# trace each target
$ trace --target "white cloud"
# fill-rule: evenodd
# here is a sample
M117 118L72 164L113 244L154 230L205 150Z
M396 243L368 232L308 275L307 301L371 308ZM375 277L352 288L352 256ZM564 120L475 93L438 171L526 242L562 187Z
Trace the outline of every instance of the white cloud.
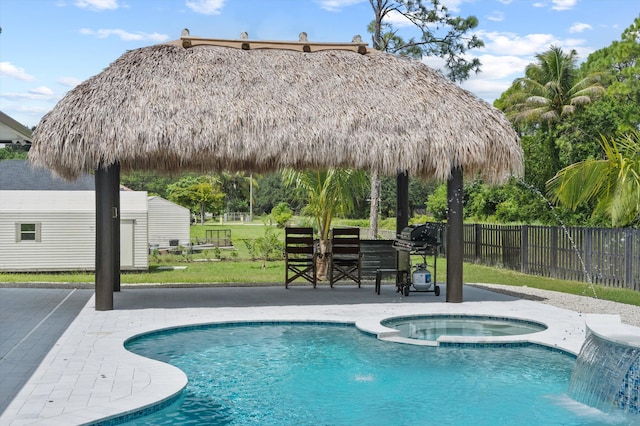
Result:
M441 0L441 2L450 12L459 13L460 11L460 4L465 0Z
M481 55L479 58L482 64L480 73L470 75L469 79L461 83L460 86L465 89L472 92L477 96L490 103L499 98L502 93L509 88L513 81L524 74L525 67L532 61L525 58L513 56ZM443 59L435 57L426 57L421 61L433 69L445 72L444 68L445 62Z
M484 79L501 79L509 77L513 79L519 75L523 75L527 65L532 62L531 58L527 58L509 55L503 56L485 54L478 57L482 65L481 68L481 73L477 74Z
M492 15L487 16L487 19L491 21L498 22L502 22L504 19L504 13L499 11L495 11L490 14Z
M142 33L144 32L133 33L120 29L104 29L94 30L86 28L80 29L80 33L84 35L94 36L98 38L107 38L111 36L116 36L125 41L143 41L162 42L168 40L170 36L156 33Z
M511 86L512 82L511 80L493 80L483 79L480 77L471 77L470 79L460 84L461 87L473 93L480 98L491 104L496 99Z
M111 10L119 8L118 0L76 0L74 4L78 7L85 9L95 10L99 11L106 10Z
M321 8L331 12L335 12L340 11L342 8L347 7L367 0L318 0Z
M556 45L565 50L575 49L579 52L586 49L584 39L574 38L561 39L551 34L544 33L532 34L521 36L515 33L478 31L477 34L485 43L485 47L480 51L487 53L501 55L511 55L521 57L531 57L536 54L548 50L551 45Z
M540 8L545 7L545 4L541 2L535 2L537 3L533 3L533 7Z
M184 4L194 12L206 15L218 15L220 14L226 0L189 0Z
M26 93L3 93L1 96L5 98L11 99L30 100L34 101L51 100L55 98L53 91L45 86L41 86L30 90Z
M41 86L34 89L29 90L29 93L38 96L48 97L52 95L53 95L54 92L52 90L45 86Z
M478 36L486 43L483 52L519 56L530 56L547 49L552 44L558 40L552 34L530 34L523 36L514 33L500 32L493 32L479 31Z
M513 1L511 0L497 0L501 3L507 5L511 3Z
M569 33L580 33L586 30L591 30L593 27L590 25L585 23L581 23L577 22L578 23L574 23L569 29Z
M391 11L384 17L384 22L392 25L396 28L401 27L408 27L414 25L409 19L402 14L396 11Z
M554 10L558 10L558 11L571 9L577 4L578 0L552 0L553 5L552 8Z
M34 77L26 73L23 68L17 67L9 62L0 62L0 76L4 76L24 81L30 81L34 79Z
M511 86L513 80L524 75L524 72L527 65L532 62L532 58L525 58L516 56L480 55L479 58L482 64L480 73L471 75L469 79L461 83L460 86L474 93L479 97L490 103L499 98L501 94Z
M60 84L67 87L71 87L73 88L83 82L79 79L74 77L61 77L56 81Z
M443 72L446 64L446 62L443 58L428 56L430 57L423 57L422 59L422 63L426 64L428 66L433 69L439 70Z

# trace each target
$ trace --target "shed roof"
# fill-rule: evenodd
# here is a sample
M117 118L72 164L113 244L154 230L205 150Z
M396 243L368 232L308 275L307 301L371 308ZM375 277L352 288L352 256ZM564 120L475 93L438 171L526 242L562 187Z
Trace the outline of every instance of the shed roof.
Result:
M68 181L52 175L51 171L45 168L39 167L32 167L27 160L4 160L0 162L0 190L55 190L78 191L94 190L94 181L93 176L86 174L82 174L74 181Z
M32 131L0 110L0 143L8 143L26 145L31 144L32 135Z

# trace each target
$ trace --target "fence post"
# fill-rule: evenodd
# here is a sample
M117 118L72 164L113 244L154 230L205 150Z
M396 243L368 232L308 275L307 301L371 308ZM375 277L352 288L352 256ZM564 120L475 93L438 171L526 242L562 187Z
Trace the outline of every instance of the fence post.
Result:
M480 224L474 224L474 234L475 242L474 246L475 252L475 262L478 263L482 263L482 255L481 251L482 239L482 229Z
M528 225L522 225L521 228L521 240L520 238L521 244L520 252L521 260L521 272L527 274L529 270L528 265Z
M631 289L635 290L639 290L640 284L639 282L636 286L634 282L633 271L633 232L632 228L626 228L624 231L624 236L625 240L624 251L625 277L624 276L625 287Z
M583 256L584 262L585 272L588 276L583 277L583 281L589 281L588 278L594 276L592 269L592 260L593 238L593 232L592 228L584 228L584 239L583 237L584 245ZM589 283L593 285L593 282Z
M551 226L550 229L549 253L550 263L550 273L552 278L558 278L557 270L558 262L558 227L554 226Z

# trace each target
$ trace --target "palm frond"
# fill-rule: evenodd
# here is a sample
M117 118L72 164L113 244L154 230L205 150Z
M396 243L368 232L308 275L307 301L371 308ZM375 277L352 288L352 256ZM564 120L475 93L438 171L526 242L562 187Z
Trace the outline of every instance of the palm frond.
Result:
M640 132L634 131L621 136L608 138L601 135L599 142L606 156L604 160L588 160L573 164L559 171L552 179L547 182L547 191L550 198L553 202L559 202L573 209L583 203L595 201L594 216L610 217L613 226L624 226L636 220L640 214L640 154Z
M561 118L568 115L571 115L575 113L575 106L573 105L564 105L562 108Z
M547 189L548 197L554 202L558 201L570 208L574 209L581 204L599 196L608 186L606 176L608 173L608 162L605 160L586 160L581 162L573 164L559 171L547 184Z

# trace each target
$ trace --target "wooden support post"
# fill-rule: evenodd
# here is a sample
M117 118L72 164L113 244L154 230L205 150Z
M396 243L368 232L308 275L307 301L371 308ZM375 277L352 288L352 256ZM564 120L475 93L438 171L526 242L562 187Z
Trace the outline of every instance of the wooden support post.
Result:
M117 194L113 189L117 178L113 175L119 175L119 168L117 165L96 169L95 174L96 225L95 281L95 309L99 311L112 310L114 285L116 278L119 274L119 261L115 261L119 254L119 247L115 248L114 234L119 233L119 225L115 231L114 229L119 223L119 212L114 199Z
M452 173L447 183L448 214L447 231L447 281L446 302L459 303L463 302L463 245L464 241L463 234L463 175L462 168L458 166L452 169Z
M398 171L396 183L397 185L397 197L396 220L396 234L400 234L403 229L408 226L409 218L409 180L408 171L404 170L405 171ZM409 271L410 265L410 257L409 252L402 251L398 251L397 256L397 269Z
M113 292L119 292L121 283L120 277L121 261L121 231L120 226L121 218L120 195L120 165L117 163L111 166L109 189L111 192L110 196L113 204L112 212L113 226L112 230L113 234L113 243L112 247L113 253L113 272L114 276L113 287Z

